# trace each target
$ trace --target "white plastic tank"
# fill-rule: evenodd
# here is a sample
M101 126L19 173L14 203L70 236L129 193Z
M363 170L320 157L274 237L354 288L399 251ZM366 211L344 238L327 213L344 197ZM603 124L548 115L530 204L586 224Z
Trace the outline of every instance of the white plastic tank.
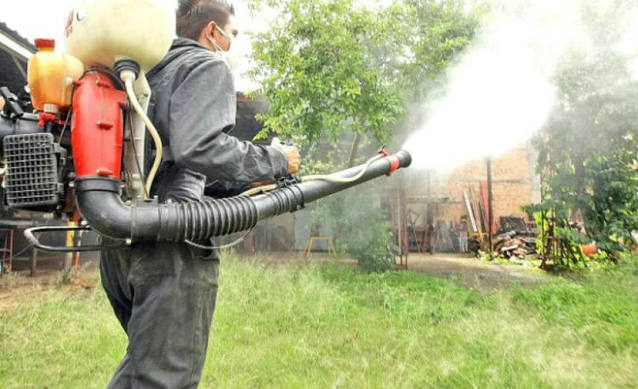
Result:
M147 71L159 62L168 51L175 34L175 0L78 0L69 15L66 28L66 47L68 52L79 59L86 65L101 65L112 68L115 62L121 59L130 59L136 61L143 71Z

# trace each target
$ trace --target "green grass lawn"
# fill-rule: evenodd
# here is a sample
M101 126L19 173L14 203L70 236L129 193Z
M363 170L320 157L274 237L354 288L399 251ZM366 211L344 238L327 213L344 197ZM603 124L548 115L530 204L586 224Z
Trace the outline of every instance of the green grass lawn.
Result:
M492 291L476 290L453 281L411 272L396 272L385 274L362 274L340 265L309 267L267 267L248 260L226 259L222 266L218 304L201 388L614 388L638 389L638 278L636 265L625 265L615 270L601 270L576 281L559 278L530 289L517 286ZM21 305L0 311L0 388L104 388L122 356L127 342L101 289L60 289L52 288L16 298Z

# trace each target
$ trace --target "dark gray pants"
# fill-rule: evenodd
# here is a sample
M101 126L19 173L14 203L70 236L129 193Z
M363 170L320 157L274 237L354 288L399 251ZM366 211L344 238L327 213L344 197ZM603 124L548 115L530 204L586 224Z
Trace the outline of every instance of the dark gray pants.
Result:
M124 357L108 387L113 389L136 388L197 388L201 376L216 299L219 258L217 251L212 254L181 244L161 242L143 242L126 249L106 250L101 253L100 268L102 283L116 315L128 337L129 343Z

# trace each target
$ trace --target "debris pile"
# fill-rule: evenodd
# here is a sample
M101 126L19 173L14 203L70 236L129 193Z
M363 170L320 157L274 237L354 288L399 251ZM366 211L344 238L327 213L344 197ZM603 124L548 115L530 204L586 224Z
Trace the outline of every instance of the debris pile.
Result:
M520 234L516 231L510 231L498 235L495 237L494 250L505 257L509 258L514 256L521 257L536 254L536 242L537 238L535 233L526 232L525 234Z
M538 233L535 226L530 226L526 224L523 218L511 216L509 217L500 217L500 227L494 240L494 251L507 258L516 257L522 258L529 255L535 255L537 246L536 244Z

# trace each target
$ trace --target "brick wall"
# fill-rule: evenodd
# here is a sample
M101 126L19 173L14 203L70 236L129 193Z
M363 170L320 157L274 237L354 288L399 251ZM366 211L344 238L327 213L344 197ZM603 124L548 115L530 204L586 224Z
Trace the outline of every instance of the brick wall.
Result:
M462 216L467 214L466 207L463 198L463 192L467 191L473 198L474 202L479 200L481 193L481 181L488 180L485 160L471 161L447 173L429 173L422 171L413 171L406 175L404 182L406 187L406 194L408 198L433 198L446 199L438 205L435 220L442 220L458 222ZM496 221L501 216L524 215L520 207L540 200L539 182L534 170L536 154L530 146L525 144L493 160L492 164L494 215ZM408 207L421 215L425 214L426 206L421 202L409 202Z

